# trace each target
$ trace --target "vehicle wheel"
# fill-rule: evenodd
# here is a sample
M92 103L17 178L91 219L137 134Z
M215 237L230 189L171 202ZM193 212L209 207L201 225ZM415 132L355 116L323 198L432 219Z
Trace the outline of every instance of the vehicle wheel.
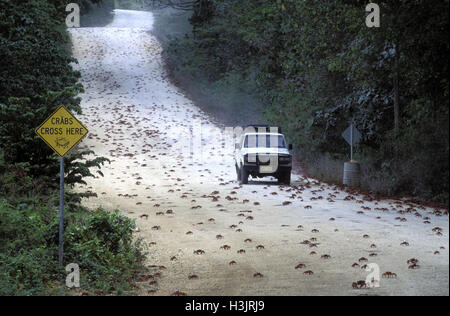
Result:
M285 173L281 173L278 177L278 183L281 184L290 185L291 181L291 173L289 172L283 172Z
M291 172L286 172L284 176L283 183L286 185L290 185L291 183Z
M249 177L248 173L243 166L241 166L240 173L240 183L243 184L248 184L248 177Z
M278 184L282 184L284 181L283 177L284 178L283 174L279 174L276 178L277 178L277 182Z

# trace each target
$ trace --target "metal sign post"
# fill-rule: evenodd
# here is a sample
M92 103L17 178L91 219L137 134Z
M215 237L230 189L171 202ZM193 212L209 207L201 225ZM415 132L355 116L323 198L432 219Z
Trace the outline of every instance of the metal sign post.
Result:
M351 130L350 142L351 146L351 161L353 161L353 131L354 133L353 128L353 121L350 126Z
M64 209L64 156L84 138L88 133L87 128L72 115L64 106L60 106L53 114L36 129L37 135L41 137L47 144L51 148L60 156L60 193L59 216L59 248L58 259L59 267L63 268L63 261Z
M347 130L342 133L342 137L345 139L350 146L351 148L351 161L353 161L353 156L354 146L360 141L361 137L361 133L357 130L352 122Z
M61 269L63 265L63 244L64 222L64 158L60 156L60 195L59 216L59 254L58 258L59 266Z

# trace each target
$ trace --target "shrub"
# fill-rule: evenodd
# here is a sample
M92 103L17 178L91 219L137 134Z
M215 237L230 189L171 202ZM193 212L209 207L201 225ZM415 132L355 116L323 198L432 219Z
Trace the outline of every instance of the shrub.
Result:
M3 199L0 203L0 273L1 277L0 286L0 295L42 295L49 294L54 289L55 285L62 285L65 278L65 272L58 269L58 248L59 220L56 206L48 207L38 203L27 202L13 206ZM112 288L127 288L127 280L134 271L142 268L142 262L146 256L141 240L133 240L134 221L116 211L111 213L101 209L91 212L82 208L76 210L68 209L65 217L64 260L65 264L76 263L80 266L81 282L81 287L85 289L100 289L106 292Z

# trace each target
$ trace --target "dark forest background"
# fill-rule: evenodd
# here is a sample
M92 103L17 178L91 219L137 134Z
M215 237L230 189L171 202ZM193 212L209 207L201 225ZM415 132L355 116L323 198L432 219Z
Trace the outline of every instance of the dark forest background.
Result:
M381 8L381 28L368 28L365 23L367 1L318 0L314 1L282 0L257 0L247 1L225 0L147 1L153 4L165 4L175 9L169 14L155 12L157 17L156 32L165 44L167 61L175 79L210 110L225 119L227 124L249 124L256 120L282 126L304 164L304 171L321 179L336 182L342 182L343 162L350 159L350 150L341 135L352 119L363 136L355 157L362 165L362 188L386 195L407 195L448 204L449 180L449 83L448 79L449 31L449 0L407 0L375 1ZM177 25L183 26L183 19L187 14L191 30L184 32ZM176 31L172 36L164 30ZM189 6L193 11L184 13ZM263 112L262 118L254 113Z

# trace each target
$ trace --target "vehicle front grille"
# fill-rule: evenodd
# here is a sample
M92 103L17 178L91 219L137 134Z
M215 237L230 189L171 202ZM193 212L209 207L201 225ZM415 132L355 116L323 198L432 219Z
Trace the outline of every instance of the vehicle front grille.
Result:
M284 155L264 154L257 154L257 156L255 157L250 155L246 156L246 163L255 164L262 166L269 165L270 165L271 161L271 159L277 159L278 163L278 164L283 165L289 164L291 162L291 158L288 156ZM255 160L256 157L256 162Z

